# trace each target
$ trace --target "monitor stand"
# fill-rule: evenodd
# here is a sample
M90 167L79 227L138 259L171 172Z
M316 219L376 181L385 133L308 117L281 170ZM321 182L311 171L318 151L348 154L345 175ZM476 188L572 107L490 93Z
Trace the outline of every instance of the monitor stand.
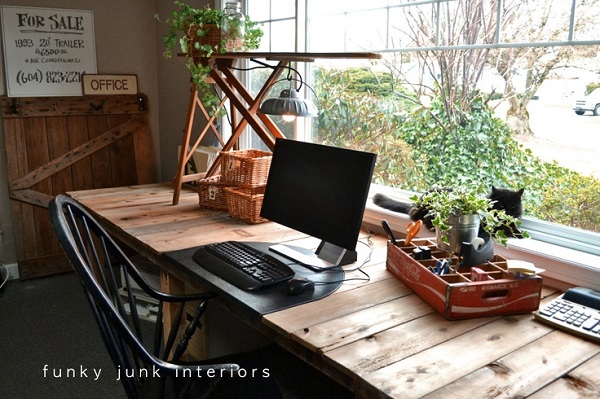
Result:
M269 250L286 257L314 270L323 270L356 262L357 258L357 251L349 250L324 241L323 240L315 252L301 247L285 244L276 244L269 247Z

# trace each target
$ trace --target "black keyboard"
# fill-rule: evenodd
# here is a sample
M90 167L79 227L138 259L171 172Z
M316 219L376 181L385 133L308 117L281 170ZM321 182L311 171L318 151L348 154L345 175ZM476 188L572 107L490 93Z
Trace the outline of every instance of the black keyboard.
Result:
M230 241L211 244L202 247L193 254L194 261L207 270L226 281L244 290L258 290L290 279L296 274L289 266L272 256L241 242Z
M534 313L535 318L541 321L563 330L590 340L600 343L600 293L586 288L577 287L569 289L563 294L544 306Z

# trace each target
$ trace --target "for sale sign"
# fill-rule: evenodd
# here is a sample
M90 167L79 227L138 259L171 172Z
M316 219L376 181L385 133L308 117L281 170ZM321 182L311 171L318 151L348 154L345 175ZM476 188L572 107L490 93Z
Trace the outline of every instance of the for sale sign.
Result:
M25 96L77 96L82 94L82 75L96 73L96 60L93 15L91 11L6 6L2 6L2 28L6 77L7 94L12 97Z

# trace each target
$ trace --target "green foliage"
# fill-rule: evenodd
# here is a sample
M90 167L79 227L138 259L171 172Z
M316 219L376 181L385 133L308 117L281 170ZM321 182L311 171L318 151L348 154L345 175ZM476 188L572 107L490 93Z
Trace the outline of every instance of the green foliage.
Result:
M540 203L536 210L536 216L544 220L593 231L600 232L600 181L592 177L585 176L555 164L549 164L547 168L549 172L549 178L545 184Z
M413 150L399 136L396 126L403 123L403 110L406 106L404 101L390 95L388 89L379 86L379 82L389 81L389 75L380 73L376 74L363 69L342 70L316 69L314 77L319 113L314 130L314 141L338 146L356 148L377 153L378 157L374 177L375 183L401 185L419 174L414 159ZM384 97L383 92L387 93Z
M468 190L464 188L458 188L451 190L433 190L426 193L421 196L414 196L410 198L417 204L417 206L430 209L430 215L435 219L440 219L433 225L440 225L446 222L450 215L461 215L476 214L483 210L491 209L491 201L480 193L474 190ZM446 230L450 226L443 226Z
M492 185L514 189L525 188L524 209L528 216L593 231L600 232L600 181L552 163L543 162L515 140L509 127L491 111L480 98L476 98L458 123L451 125L441 100L435 98L429 106L415 105L416 101L407 101L392 95L381 95L369 85L357 84L354 78L355 71L318 70L315 76L315 85L318 89L319 114L315 140L344 147L358 148L378 153L378 159L374 176L374 182L420 192L437 187L468 187L477 193L487 193ZM373 82L383 81L376 73Z
M591 83L587 85L586 84L586 89L585 93L588 94L592 93L593 91L599 87L600 87L600 82L594 82L596 83Z
M224 12L220 9L214 9L209 6L202 8L195 8L180 1L173 2L179 8L172 11L170 17L162 21L158 15L154 17L159 21L169 25L168 33L162 39L165 46L163 57L167 59L173 57L173 50L178 44L182 53L186 55L186 65L193 81L201 95L201 99L205 106L212 108L213 112L217 112L220 99L213 91L211 85L206 83L206 79L212 68L206 59L212 56L215 52L226 53L225 38L221 39L218 45L207 44L202 42L202 38L210 34L211 29L219 29L219 36ZM258 23L245 16L244 35L243 45L246 50L253 50L259 47L263 32Z
M508 126L479 101L475 103L469 113L465 115L466 124L455 128L455 134L449 134L434 117L443 111L440 103L434 101L430 109L416 108L407 117L401 128L402 138L414 148L415 153L420 155L416 166L424 171L422 177L429 187L441 186L450 187L475 187L481 190L488 190L493 185L515 189L525 188L524 207L527 215L544 220L600 232L600 180L585 176L560 166L541 161L514 139Z
M489 100L501 100L503 97L504 96L503 93L495 92L490 96Z
M420 207L429 209L429 214L432 218L432 224L441 230L446 231L450 229L449 220L451 216L470 215L478 215L481 221L481 225L486 232L497 242L505 246L508 238L505 233L505 228L511 229L511 226L520 226L520 221L509 215L503 210L492 209L492 203L490 199L486 198L486 194L473 189L462 186L449 190L432 190L427 192L421 196L414 196L410 198ZM447 236L442 235L442 239L447 242Z
M343 72L347 75L343 78L347 83L346 91L347 90L352 93L365 93L383 98L387 98L392 96L393 84L393 77L388 73L377 73L365 68L351 68Z
M520 188L531 175L537 173L538 177L544 173L543 168L528 150L523 149L521 145L512 138L510 128L499 119L494 117L492 111L479 99L474 102L470 112L463 116L463 125L448 126L448 120L442 117L444 110L441 101L433 101L430 107L415 107L406 118L405 123L399 126L402 138L413 147L424 163L426 185L430 187L443 185L451 187L471 186L479 189L488 188L493 184L514 189Z

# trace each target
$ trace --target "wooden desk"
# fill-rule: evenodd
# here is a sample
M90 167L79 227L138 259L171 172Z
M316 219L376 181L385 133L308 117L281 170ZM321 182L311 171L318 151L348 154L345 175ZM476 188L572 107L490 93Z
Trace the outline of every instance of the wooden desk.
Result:
M371 398L477 398L514 397L553 398L598 397L600 390L600 346L535 322L531 314L515 316L482 318L464 321L446 321L385 269L386 250L384 237L375 236L372 259L364 269L372 277L369 282L347 282L328 298L264 316L259 322L247 321L287 349L354 390L358 397ZM220 212L199 210L196 192L182 190L181 205L171 206L172 186L168 184L73 192L69 193L94 213L108 230L127 244L159 263L169 273L175 270L160 255L165 252L227 239L255 241L286 241L299 239L303 236L277 224L242 225ZM550 299L558 292L550 288L543 288L544 302ZM237 313L237 307L231 306L232 312Z

